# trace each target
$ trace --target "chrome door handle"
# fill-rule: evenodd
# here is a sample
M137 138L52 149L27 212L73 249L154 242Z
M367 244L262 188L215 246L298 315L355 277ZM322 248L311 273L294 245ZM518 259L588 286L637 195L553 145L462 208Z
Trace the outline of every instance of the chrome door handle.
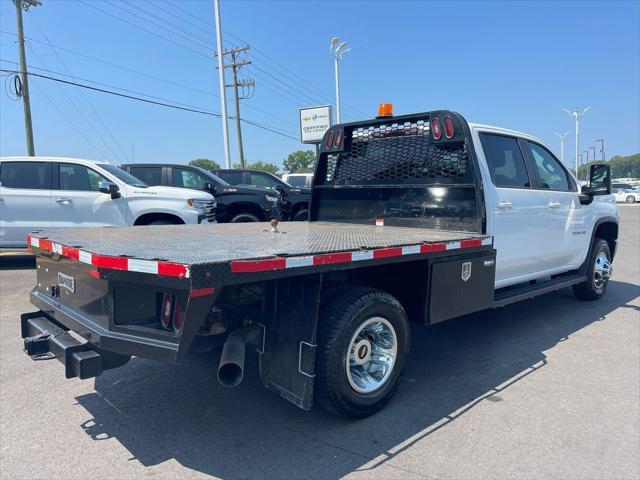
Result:
M552 209L555 209L560 208L560 203L551 201L553 202L549 202L548 207Z
M498 205L498 209L505 210L510 210L512 207L512 203L508 201L500 201Z
M67 198L59 198L55 200L57 201L55 202L65 205L69 205L73 203L73 202L71 199Z

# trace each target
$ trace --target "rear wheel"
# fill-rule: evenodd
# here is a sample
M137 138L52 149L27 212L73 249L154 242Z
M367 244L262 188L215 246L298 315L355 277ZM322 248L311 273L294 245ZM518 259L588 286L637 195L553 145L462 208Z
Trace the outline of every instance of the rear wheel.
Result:
M252 213L247 212L244 212L234 215L230 221L232 223L257 222L260 221L258 217Z
M394 297L383 291L365 287L353 287L332 295L321 309L316 367L315 398L325 409L342 416L358 418L366 417L380 410L394 394L402 377L409 349L410 340L408 320L403 308Z
M629 203L635 203L636 200L635 197L636 196L630 195L626 197L626 202Z
M595 238L589 259L589 265L587 271L587 280L573 287L574 294L580 299L590 301L599 299L605 293L612 270L612 260L610 250L607 242L603 239Z

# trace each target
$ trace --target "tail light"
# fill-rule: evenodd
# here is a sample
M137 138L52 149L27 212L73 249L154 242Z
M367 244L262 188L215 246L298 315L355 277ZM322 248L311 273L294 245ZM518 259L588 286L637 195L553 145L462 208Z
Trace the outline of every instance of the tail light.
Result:
M436 117L431 120L431 125L432 135L435 140L440 140L440 139L442 135L441 127L439 118Z
M336 132L333 131L329 132L326 143L326 147L327 149L331 149L333 145L334 137L335 133Z
M339 149L341 146L343 138L343 132L341 131L337 131L335 135L335 138L333 146L335 149Z
M454 137L455 133L453 122L451 117L446 117L444 120L444 128L446 137L449 139Z
M176 332L180 332L182 328L184 321L184 314L183 301L179 298L178 298L175 305L173 317L173 327Z
M174 297L170 294L166 293L163 296L160 315L160 319L162 326L166 329L170 329L171 327L172 313Z

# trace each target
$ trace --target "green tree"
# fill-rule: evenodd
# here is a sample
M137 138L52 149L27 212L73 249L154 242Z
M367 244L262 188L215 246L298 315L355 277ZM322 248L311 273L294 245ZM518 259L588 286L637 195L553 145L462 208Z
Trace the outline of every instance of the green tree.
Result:
M611 157L607 163L611 168L612 174L612 178L640 178L640 153L636 153L628 156L617 156ZM600 161L593 161L579 166L579 179L584 180L588 180L590 166L593 164L603 163Z
M316 161L316 156L315 152L308 150L298 150L288 155L287 159L283 160L283 166L286 171L290 173L312 173L315 171Z
M199 158L194 160L193 160L188 163L190 166L194 166L202 168L209 171L212 170L219 169L222 167L218 163L212 160L203 158Z
M269 163L261 161L256 161L251 163L247 163L244 168L259 170L268 172L277 175L278 173L279 167L273 163ZM233 168L239 169L243 167L238 163L233 165Z

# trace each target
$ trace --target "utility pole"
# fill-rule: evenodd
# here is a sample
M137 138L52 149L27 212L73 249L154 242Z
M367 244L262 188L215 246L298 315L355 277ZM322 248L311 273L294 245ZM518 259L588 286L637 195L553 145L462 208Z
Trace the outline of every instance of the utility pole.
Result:
M342 59L342 56L347 52L351 50L351 48L347 48L347 42L340 42L340 39L336 37L332 37L330 44L330 52L334 59L335 82L336 98L336 123L340 123L341 119L340 112L340 92L339 69L339 64Z
M604 163L605 161L604 143L604 139L597 139L596 142L601 144L601 148L600 150L601 154L601 158Z
M25 45L22 14L22 10L27 11L29 8L41 5L40 0L13 0L16 7L17 28L19 51L20 72L21 86L21 93L23 101L26 138L28 156L35 156L30 100L28 81L28 76L25 49Z
M579 117L585 114L591 107L591 105L581 110L577 108L572 111L563 108L564 111L575 118L575 162L576 178L578 174L579 147Z
M238 71L243 66L251 64L251 61L246 59L240 60L239 56L250 49L249 44L245 46L222 51L222 57L229 55L231 58L231 64L223 64L223 68L232 68L232 73L233 83L224 85L227 87L233 88L235 100L235 115L238 143L238 149L241 168L245 168L245 163L243 147L241 127L240 104L240 99L250 98L251 94L246 96L239 96L238 86L239 87L252 89L256 83L252 80L238 81Z
M225 168L231 168L228 128L226 102L226 92L224 71L223 64L223 57L222 52L223 50L222 39L221 18L220 13L219 0L214 0L214 5L216 28L216 35L217 51L220 89L222 122L224 151L225 155Z
M555 133L553 134L560 138L560 142L561 150L560 148L561 158L561 163L565 164L564 163L564 141L565 137L570 133L568 131L564 133Z

